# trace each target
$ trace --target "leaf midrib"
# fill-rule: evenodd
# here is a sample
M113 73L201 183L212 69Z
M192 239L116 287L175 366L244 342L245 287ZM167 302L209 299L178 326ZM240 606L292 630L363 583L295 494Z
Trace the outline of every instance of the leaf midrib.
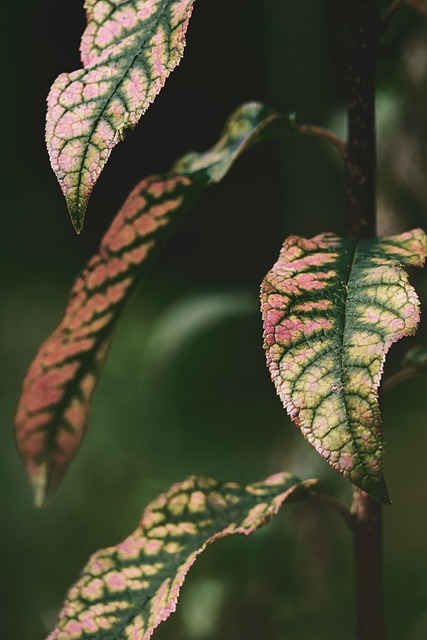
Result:
M372 474L366 464L361 452L357 438L355 436L352 422L349 418L349 413L347 401L347 394L346 385L344 380L345 354L347 350L346 344L347 344L346 338L351 334L351 318L347 312L349 304L350 294L350 285L352 281L352 276L354 268L358 261L358 253L360 241L355 241L352 259L348 269L348 274L347 281L344 288L343 315L343 327L341 339L342 345L340 357L340 380L342 387L342 399L346 415L346 423L351 436L351 441L357 455L359 463L370 478Z

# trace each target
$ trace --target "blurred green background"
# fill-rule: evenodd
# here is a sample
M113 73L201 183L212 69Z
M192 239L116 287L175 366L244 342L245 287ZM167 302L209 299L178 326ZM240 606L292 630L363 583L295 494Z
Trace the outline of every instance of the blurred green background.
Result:
M263 146L245 156L221 185L209 191L181 226L138 295L123 316L94 400L87 437L57 496L44 511L34 511L24 470L15 450L12 421L22 379L36 348L60 320L70 283L91 253L126 195L142 177L165 170L185 151L207 149L216 139L228 114L239 104L252 98L298 114L299 121L330 127L339 134L344 134L346 3L341 0L209 0L197 2L189 30L186 56L136 130L115 150L95 190L83 235L75 236L44 147L44 100L56 75L79 67L78 45L85 23L82 2L75 0L23 2L2 6L2 185L0 383L1 572L0 635L6 640L43 640L51 627L65 592L93 550L120 541L134 528L145 505L173 482L193 473L250 483L282 469L321 479L323 488L350 504L352 490L312 450L283 412L265 368L257 296L260 281L274 261L284 237L292 232L308 236L327 230L346 234L343 170L335 152L319 140L295 137ZM351 540L339 518L320 507L288 506L274 523L250 539L227 539L210 548L192 569L177 613L155 635L162 640L345 640L353 638ZM426 375L420 375L396 387L383 401L387 446L387 478L395 506L385 512L386 609L389 640L424 640L427 636ZM382 44L378 76L379 184L379 221L381 233L427 225L427 19L406 6L400 11ZM397 369L403 353L413 344L427 342L425 318L416 338L394 346L384 370L387 376ZM410 273L426 307L427 273Z

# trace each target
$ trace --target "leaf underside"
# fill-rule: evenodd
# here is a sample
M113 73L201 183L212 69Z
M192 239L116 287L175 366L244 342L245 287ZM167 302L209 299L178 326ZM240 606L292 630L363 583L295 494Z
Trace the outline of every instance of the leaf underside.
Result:
M175 611L180 589L189 570L198 556L210 543L227 536L237 534L248 535L269 522L286 500L301 498L316 481L311 480L301 483L292 475L281 473L246 487L233 483L221 483L208 478L193 477L173 486L146 509L136 530L120 544L96 552L90 559L77 582L69 591L55 628L47 640L103 640L108 637L117 640L148 640L157 626Z
M263 138L281 119L258 103L249 103L239 108L230 118L218 143L206 153L191 153L181 159L168 174L149 177L136 186L127 199L101 242L99 250L89 261L74 283L64 317L52 334L41 346L25 377L15 420L18 447L33 485L37 505L43 505L48 491L58 485L83 436L92 395L100 369L108 350L113 329L123 308L147 271L159 249L190 206L206 187L222 179L245 148Z
M69 73L63 73L54 82L49 93L46 123L46 141L52 166L64 194L72 221L77 232L81 231L88 201L92 190L114 147L123 138L127 128L133 128L159 93L169 75L182 59L185 43L185 36L195 0L86 0L87 26L82 37L80 50L83 68Z
M401 235L358 242L325 234L308 239L292 236L286 240L277 262L261 284L261 305L264 324L264 342L269 370L277 391L290 417L299 427L305 437L328 463L353 483L382 503L390 503L383 473L384 459L384 441L378 401L378 390L385 356L392 343L415 332L419 319L419 301L401 265L422 266L426 258L427 242L423 231L415 230Z

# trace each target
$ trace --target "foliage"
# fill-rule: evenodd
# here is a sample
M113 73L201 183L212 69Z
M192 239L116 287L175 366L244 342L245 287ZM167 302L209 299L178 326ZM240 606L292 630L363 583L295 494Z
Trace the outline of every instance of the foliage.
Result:
M157 173L138 184L123 205L106 234L101 215L96 233L89 227L84 253L93 253L92 238L104 235L100 245L74 283L64 317L59 325L40 348L26 376L16 418L17 443L33 485L36 505L41 506L58 485L84 434L93 392L104 360L111 343L117 320L166 239L173 232L177 239L171 241L169 255L178 254L191 265L192 276L202 282L201 289L223 269L231 285L240 277L244 277L253 290L254 280L251 270L253 264L261 265L259 280L274 252L273 245L283 234L279 224L274 227L280 208L269 192L275 168L271 148L264 168L253 171L249 160L243 160L231 179L241 181L243 187L234 202L232 184L227 177L218 193L213 189L203 195L206 187L223 180L243 151L255 142L269 138L277 139L292 126L294 133L310 134L335 144L346 162L346 146L336 135L318 127L296 125L294 118L283 117L259 103L247 103L236 112L228 122L221 140L208 152L187 154L166 173ZM384 439L378 400L378 392L386 354L393 342L415 331L419 318L419 302L401 266L422 266L426 253L425 234L419 230L392 235L401 228L409 228L424 224L414 205L402 224L392 225L383 234L386 219L389 223L393 216L384 214L383 197L386 190L380 180L380 239L358 241L352 238L338 238L335 234L324 233L309 240L293 236L288 237L275 265L265 278L262 285L262 310L264 318L264 339L268 365L277 390L291 418L296 422L307 439L332 466L354 484L365 490L376 499L385 504L390 501L384 479ZM90 194L108 159L113 148L123 137L126 129L135 125L160 90L169 74L180 61L193 2L120 1L88 0L86 4L88 26L83 35L81 47L83 69L58 76L49 95L46 136L52 164L63 190L75 229L80 233ZM50 637L65 639L87 635L102 638L108 624L119 637L148 638L159 621L171 613L185 573L197 554L212 540L232 532L241 532L247 513L259 499L264 506L262 515L254 523L254 528L266 522L288 495L288 491L297 481L288 475L278 474L263 484L243 486L232 484L224 485L195 476L185 484L176 485L150 505L135 533L120 545L95 553L82 576L70 591L55 628ZM140 345L147 341L147 328L151 316L155 316L156 295L163 296L163 304L174 299L177 280L167 284L162 294L162 270L167 262L167 258L160 258L159 275L154 277L140 314L137 305L129 318L136 318L134 336L129 352L123 354L123 367L118 375L110 367L110 375L117 376L113 384L107 380L105 389L114 390L107 402L107 393L100 394L100 404L105 406L103 418L94 420L96 447L88 447L81 456L63 496L74 483L78 487L77 475L85 463L93 466L93 476L102 488L101 495L115 495L119 504L129 502L128 507L132 511L131 492L124 481L121 485L115 483L115 474L104 455L108 430L108 421L116 420L124 438L128 421L138 420L138 424L128 442L128 447L138 459L139 437L147 450L146 468L150 456L148 431L156 419L141 405L150 401L150 392L143 391L140 404L120 414L120 394L125 405L141 381L135 378L130 355L138 357ZM205 376L215 370L216 356L221 352L226 354L226 370L221 373L220 383L210 381L209 390L212 405L205 407L203 419L187 436L192 447L197 438L213 431L218 441L225 437L213 456L219 464L228 457L233 458L233 441L238 451L235 463L237 476L255 473L249 460L249 449L256 450L254 432L234 418L230 408L224 412L224 434L215 424L216 415L210 416L212 406L219 407L218 388L230 386L230 394L237 393L227 379L227 372L235 366L249 402L253 389L245 389L247 371L242 353L237 345L243 335L241 317L230 345L220 339L221 349L213 349L205 359L203 349L199 367L188 366L191 376L178 366L176 376L183 379L171 395L192 397L194 405ZM288 139L288 146L281 145L284 201L289 205L284 208L285 225L288 233L301 225L308 234L333 226L344 236L342 225L342 206L337 206L335 219L328 204L341 202L339 198L323 198L322 217L319 223L316 188L321 184L326 194L325 174L333 167L330 177L341 178L340 170L318 143L312 141L298 142L302 149L307 144L303 163L298 152L294 152L296 141ZM323 111L321 118L329 127L334 109L332 95L326 100L325 77L316 77L318 59L311 61L311 84L307 80L307 69L302 58L295 65L292 46L292 30L289 26L288 38L281 39L288 49L284 60L276 53L270 55L274 75L285 78L284 86L289 89L288 77L297 72L300 84L310 88L312 100L301 100L307 107L303 115ZM190 492L206 490L203 499L219 508L221 518L210 530L196 531L188 529L185 535L189 547L177 551L174 538L182 524L166 506L168 499L186 488ZM402 351L396 350L397 357L386 369L386 374L394 370L394 375L385 375L384 394L404 378L425 371L425 347L412 347L402 361ZM174 421L179 422L179 401L167 415L171 425L156 436L161 446L160 460L179 457L174 449L182 434L173 435ZM195 264L191 264L197 242L185 240L185 235L194 223L200 229L204 223L212 240L216 264L201 251ZM316 51L322 29L316 16L325 16L324 8L317 4L312 7L313 14L309 25L304 18L306 53ZM270 468L268 473L294 465L295 460L276 443L271 448L275 452L263 463ZM386 10L384 24L390 25L396 10L406 3L402 15L409 16L413 8L425 13L423 2L392 3ZM333 487L346 499L345 486L327 474L320 458L311 463L326 486ZM265 406L255 413L260 440L267 442L271 411ZM105 179L104 187L118 193L115 182L111 178L120 163L132 168L138 163L124 160L129 148L123 145L120 158ZM246 232L248 219L252 218L258 208L255 236L261 247L247 249ZM152 390L157 385L157 409L165 409L169 401L167 383L153 380ZM161 563L157 556L146 559L147 544L140 545L141 540L153 536L162 548ZM397 168L387 159L384 163L385 171L394 171L415 185L417 172L404 172L403 151L401 166ZM172 137L161 129L154 134L155 144L150 148L166 155L165 147ZM124 560L119 551L130 541L139 545L136 558ZM190 206L194 206L195 214L175 235L177 223ZM154 534L146 520L161 511L164 518ZM120 433L120 442L114 441L110 460L115 459L119 465L123 441ZM36 329L37 336L29 335L23 361L45 328ZM330 502L354 528L354 517L330 498ZM275 102L282 102L282 110L286 112L300 105L281 100L277 84ZM384 83L379 98L380 107L388 90L397 111L397 97ZM397 36L391 31L391 50L399 50L402 30ZM81 535L74 534L69 526L69 546L82 544ZM270 233L269 259L263 263L263 242ZM416 20L412 17L401 23L413 34L416 30ZM121 523L105 517L114 538ZM164 491L167 474L153 488L153 494ZM182 99L176 102L175 116L188 110ZM227 266L227 243L235 258L232 269ZM209 116L203 124L206 131L213 131L213 121ZM138 493L138 500L153 498L150 490ZM291 193L302 186L297 182L304 183L298 203ZM204 65L208 64L204 58L201 67L200 82L208 75ZM260 193L260 206L249 202L255 192ZM203 462L197 461L197 453L192 462L204 475ZM402 490L409 481L407 471L397 489ZM142 413L141 425L146 432L139 431L139 420L131 411ZM93 581L102 580L91 594L87 589ZM318 592L319 610L325 613L327 609ZM240 508L243 494L245 499L242 513L236 514L236 500ZM398 181L390 180L390 193L399 188ZM170 572L163 567L165 559L173 560ZM288 618L285 625L279 623L289 634L292 624ZM156 371L153 365L144 375L155 377ZM341 33L340 13L333 23ZM261 465L261 447L253 458ZM397 624L394 631L400 639L404 633ZM311 469L304 468L301 477L313 475ZM25 254L26 242L32 243L22 238L21 254ZM403 418L416 429L408 413ZM295 8L296 15L303 16L303 8ZM261 487L262 497L252 489L256 486ZM48 197L45 201L46 216L49 216ZM64 534L57 526L57 541ZM217 94L228 95L222 85ZM151 153L149 145L145 145L145 157ZM198 214L205 210L206 224ZM170 598L166 596L173 584L175 588ZM270 180L258 188L258 180ZM197 363L197 353L193 353L192 364ZM323 154L321 164L316 159L318 153ZM49 509L61 504L62 496ZM89 510L101 508L92 502ZM424 293L423 279L418 291ZM54 626L51 619L46 625L50 629ZM170 536L164 546L162 536ZM338 69L340 62L337 56L334 63ZM195 521L200 524L201 515L197 514ZM88 548L97 543L96 535ZM299 174L301 179L296 181L291 177ZM124 336L129 328L124 321ZM225 488L226 499L219 497ZM276 29L271 20L270 33ZM239 69L254 67L240 64ZM71 575L77 565L73 560ZM132 616L122 618L123 611ZM158 469L153 456L153 469ZM301 220L298 212L305 210ZM216 49L222 55L215 38ZM118 339L118 349L124 344ZM20 640L25 636L17 631ZM234 81L229 84L231 94ZM301 630L294 630L295 638ZM403 368L398 369L399 358ZM188 524L195 514L189 515ZM186 142L185 149L193 145ZM289 443L287 434L282 437ZM22 622L17 620L17 630ZM215 236L215 224L219 230ZM179 632L173 636L179 640Z
M194 0L133 0L124 2L120 0L85 0L88 25L82 37L80 50L83 69L59 75L49 92L46 128L46 139L52 165L67 201L70 215L77 232L81 231L87 204L91 191L114 147L122 138L128 128L134 127L160 91L169 75L179 63L183 53L186 32Z
M277 116L261 105L254 103L242 106L230 119L219 142L209 151L202 154L192 153L179 160L168 174L146 178L134 188L102 240L98 252L92 257L73 285L64 318L49 338L43 343L25 378L16 418L17 444L34 488L36 505L42 506L50 489L58 486L83 437L92 396L98 376L111 342L112 332L119 316L164 241L194 201L208 186L221 180L244 149L258 140L273 125L281 121Z
M299 483L295 477L282 473L271 477L262 482L242 487L235 483L220 483L209 478L193 477L173 486L146 509L136 530L120 544L97 552L91 557L79 580L71 589L59 617L57 626L50 636L49 640L63 640L83 638L104 638L106 633L120 639L140 638L149 639L158 625L169 617L175 609L181 587L189 570L200 553L210 544L221 538L236 534L248 535L270 521L285 501L298 499L314 481Z
M400 265L423 266L427 250L427 238L423 231L416 230L398 236L357 242L325 234L309 240L292 236L286 240L278 261L263 282L261 294L264 323L264 341L270 373L286 409L307 439L330 464L352 482L383 503L390 503L383 476L384 456L384 442L377 393L386 353L394 342L415 332L419 318L419 301Z

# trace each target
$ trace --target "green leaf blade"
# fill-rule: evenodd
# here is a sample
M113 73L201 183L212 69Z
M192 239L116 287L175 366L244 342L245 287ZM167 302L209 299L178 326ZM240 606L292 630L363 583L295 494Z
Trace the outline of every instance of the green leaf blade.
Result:
M47 640L103 640L107 637L113 637L117 640L148 640L158 625L174 612L181 587L189 570L198 556L210 544L221 538L234 534L249 535L269 522L277 513L284 502L302 497L316 481L310 480L302 482L289 474L281 473L245 487L235 483L223 483L207 478L190 477L185 481L173 486L146 509L136 530L120 544L97 552L89 560L78 581L69 591L55 628Z
M49 93L46 123L46 141L52 166L65 197L72 222L77 232L81 231L90 194L113 149L123 137L127 129L134 127L161 90L167 78L181 60L185 45L185 36L195 0L108 0L86 0L88 25L82 37L81 56L84 68L70 73L63 73L56 79Z
M288 413L314 448L340 473L382 503L390 503L383 474L384 460L384 441L378 401L378 390L385 356L392 343L415 332L419 318L419 305L417 296L400 265L423 266L427 250L426 236L420 229L399 236L355 242L326 234L308 240L293 236L285 242L278 261L266 277L261 288L262 311L264 323L264 342L269 370L277 391Z
M41 507L48 494L58 486L84 435L93 392L110 344L112 332L122 311L172 231L201 193L210 185L220 181L247 147L260 141L271 126L276 127L281 118L259 103L248 103L237 109L228 121L218 142L208 152L187 154L168 173L150 177L138 184L129 196L102 240L98 251L89 261L74 283L63 319L53 333L41 346L25 377L15 419L17 444L33 486L36 504Z

